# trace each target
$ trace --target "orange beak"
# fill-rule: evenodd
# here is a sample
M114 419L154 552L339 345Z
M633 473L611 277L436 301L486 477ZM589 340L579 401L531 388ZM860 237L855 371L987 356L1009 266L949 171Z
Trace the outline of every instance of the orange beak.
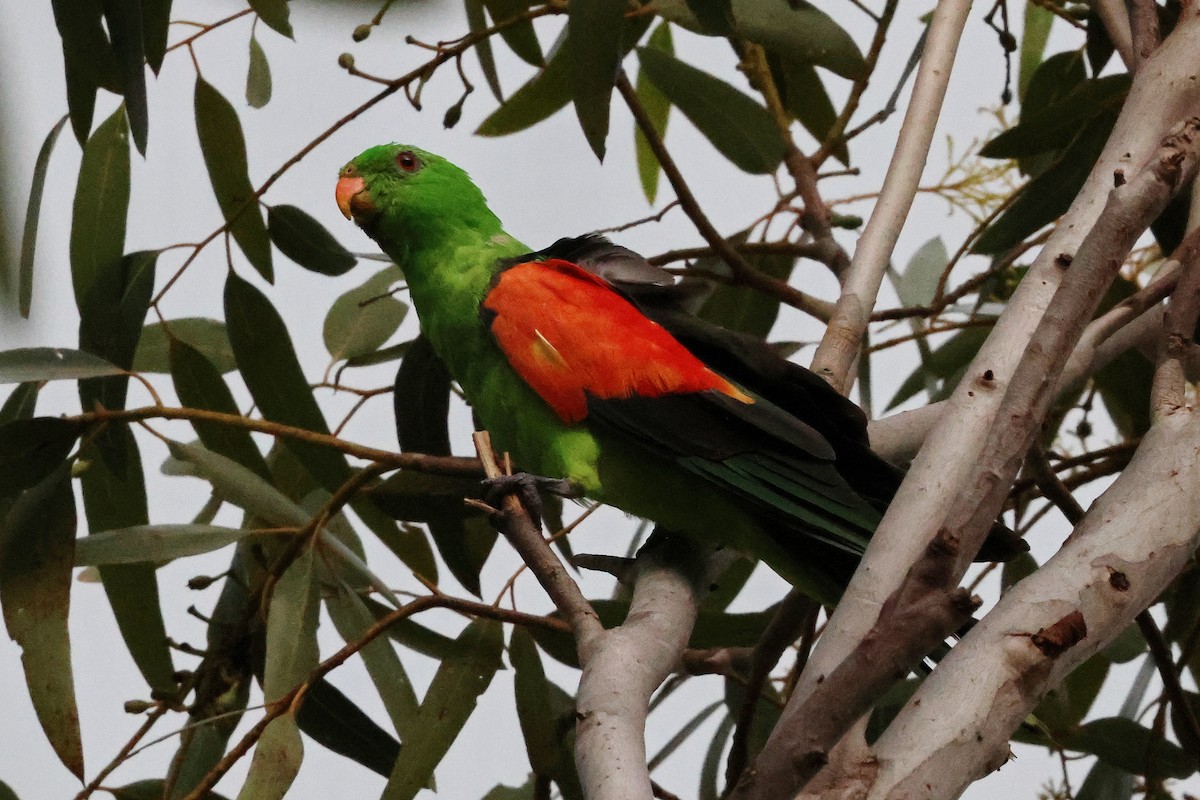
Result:
M353 202L355 197L366 190L365 182L362 177L354 176L346 176L339 179L336 186L335 198L339 208L347 219L352 219L355 207L371 206L369 199L364 203L362 199L357 204Z

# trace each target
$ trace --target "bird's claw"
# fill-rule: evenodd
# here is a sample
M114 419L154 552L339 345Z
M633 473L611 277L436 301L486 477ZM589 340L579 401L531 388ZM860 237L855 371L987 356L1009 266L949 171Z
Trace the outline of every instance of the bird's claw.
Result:
M542 529L542 504L540 491L546 491L567 498L579 497L579 493L575 486L567 479L546 477L523 472L508 475L503 475L485 480L481 482L485 488L485 502L495 508L500 508L505 497L512 494L518 497L529 514L531 521L538 530Z

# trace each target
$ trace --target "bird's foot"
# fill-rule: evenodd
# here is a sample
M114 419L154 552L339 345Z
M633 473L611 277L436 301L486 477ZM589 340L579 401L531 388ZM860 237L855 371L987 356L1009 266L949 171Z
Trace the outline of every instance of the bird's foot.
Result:
M503 475L481 481L485 488L485 502L495 508L500 508L504 498L510 494L518 497L529 514L534 526L540 530L542 526L542 503L540 491L546 491L567 498L577 498L583 495L570 480L563 478L553 478L521 472L509 475Z

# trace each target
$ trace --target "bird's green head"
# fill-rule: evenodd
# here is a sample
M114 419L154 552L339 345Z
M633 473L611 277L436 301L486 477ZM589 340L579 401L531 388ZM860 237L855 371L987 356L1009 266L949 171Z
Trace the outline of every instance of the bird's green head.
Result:
M353 220L395 259L453 237L473 232L486 237L501 231L500 223L487 207L484 196L462 169L442 157L408 145L393 143L369 148L340 170L336 193L337 203L345 216Z

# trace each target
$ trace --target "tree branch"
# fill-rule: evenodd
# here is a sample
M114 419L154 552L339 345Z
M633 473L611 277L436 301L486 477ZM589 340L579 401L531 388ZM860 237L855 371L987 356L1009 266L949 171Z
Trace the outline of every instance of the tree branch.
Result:
M926 161L960 38L971 5L969 0L942 0L936 7L912 96L879 197L857 246L832 319L813 358L811 369L826 379L837 390L844 393L884 275L905 218L910 210Z

